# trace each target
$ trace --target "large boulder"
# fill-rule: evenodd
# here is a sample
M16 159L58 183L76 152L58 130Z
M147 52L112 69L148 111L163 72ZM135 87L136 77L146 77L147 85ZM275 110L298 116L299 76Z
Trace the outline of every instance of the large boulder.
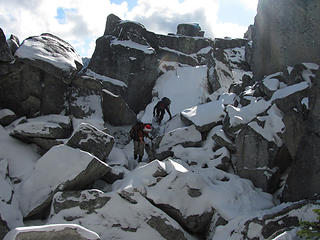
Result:
M63 145L59 145L52 148L38 160L31 175L19 185L18 192L21 195L19 201L21 210L24 217L39 216L45 216L46 211L50 204L54 194L59 191L68 190L81 190L109 172L110 171L110 167L89 153Z
M177 34L194 37L203 37L204 35L204 31L201 31L199 24L189 24L183 23L185 24L179 24L177 27Z
M83 66L81 57L77 54L74 48L68 43L58 37L48 33L44 33L39 36L30 37L24 40L19 48L15 53L15 57L16 57L20 60L38 68L52 75L62 79L67 83L70 83L70 78L76 73L81 70L82 66Z
M260 79L265 75L281 71L287 66L303 62L314 62L320 64L320 58L318 53L320 50L320 42L315 40L320 38L320 31L319 27L320 21L320 14L319 16L320 5L317 0L304 1L296 0L291 1L287 0L260 0L258 4L257 14L255 18L253 37L253 70L255 79Z
M71 121L70 117L61 115L52 114L46 115L35 118L29 118L26 122L16 125L11 132L10 135L20 139L24 141L29 142L40 143L40 146L43 145L45 146L47 140L51 140L62 139L68 138L71 134L72 130ZM50 148L44 147L47 151ZM54 145L48 144L52 146L58 144L52 144ZM44 141L42 143L41 139Z
M243 127L237 136L235 143L235 147L237 151L235 155L233 156L232 161L234 163L236 172L240 177L246 178L251 180L255 186L263 189L263 191L269 192L273 192L277 189L279 181L279 170L280 170L277 166L282 159L276 159L279 149L275 143L270 142L250 127Z
M11 231L5 236L4 240L18 240L22 239L27 240L50 240L59 239L82 240L88 240L86 239L95 240L100 240L100 237L95 233L79 225L73 224L57 224L53 225L45 225L34 227L22 227L15 229Z
M201 132L207 132L215 126L220 125L226 114L224 110L226 109L221 101L214 101L212 102L211 102L189 108L182 111L180 115L182 120L190 124L190 123L195 125L197 129Z
M74 148L78 148L84 151L88 152L92 154L102 161L105 161L111 151L114 144L114 137L111 136L96 128L88 123L81 123L71 136L65 144Z
M159 209L154 206L149 202L138 192L114 191L110 193L106 193L96 190L88 190L86 191L60 192L55 195L53 200L52 207L49 219L49 223L54 224L62 221L68 223L76 223L94 231L100 235L101 239L108 239L112 238L123 239L148 239L187 240L192 238L177 222ZM79 209L73 212L72 209Z
M128 105L122 97L118 95L116 95L104 89L102 92L102 108L104 119L107 122L115 126L128 125L133 125L136 121L137 120L136 115L129 107Z
M93 116L97 118L103 118L102 95L102 90L106 89L108 91L120 96L125 96L127 91L127 86L124 82L101 75L96 73L89 69L85 69L82 73L72 80L70 97L69 100L69 105L70 113L76 118L87 118Z
M58 114L67 110L69 93L68 88L72 78L82 67L82 60L71 45L57 37L50 34L44 34L28 38L24 40L20 47L16 50L15 54L16 62L6 65L4 70L0 72L0 107L4 108L8 108L12 110L18 115L34 116L53 113Z
M191 233L198 234L203 238L206 234L213 214L217 211L222 211L226 219L232 218L235 212L241 211L243 204L241 201L248 201L248 196L260 199L262 204L249 207L258 208L265 206L270 206L270 196L265 193L255 191L248 181L214 168L210 168L207 172L204 170L191 171L175 161L169 158L164 161L154 161L140 168L136 168L131 175L114 184L117 189L130 198L137 190L150 201L155 206L161 209L173 218ZM220 191L220 187L226 189L232 186L237 190L233 192ZM238 210L234 211L235 205Z
M157 153L160 153L171 150L173 146L180 145L180 144L185 147L200 147L202 138L200 133L193 124L192 126L175 129L169 132L164 135L159 143L157 151Z
M13 130L11 134L11 136L17 137L17 138L29 140L27 139L31 138L40 138L55 139L66 138L70 135L68 131L62 127L58 123L48 122L36 122L38 121L32 122L28 122L17 125Z

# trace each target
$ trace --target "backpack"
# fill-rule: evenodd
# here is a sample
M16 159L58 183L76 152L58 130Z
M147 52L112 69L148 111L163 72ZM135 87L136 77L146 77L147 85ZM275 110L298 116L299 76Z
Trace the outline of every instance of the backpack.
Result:
M171 100L169 98L165 97L164 96L161 100L161 101L165 106L169 106L171 102Z
M129 133L130 134L130 138L132 139L136 139L140 138L138 136L138 132L141 130L143 130L145 124L141 122L136 123L134 126L133 125Z

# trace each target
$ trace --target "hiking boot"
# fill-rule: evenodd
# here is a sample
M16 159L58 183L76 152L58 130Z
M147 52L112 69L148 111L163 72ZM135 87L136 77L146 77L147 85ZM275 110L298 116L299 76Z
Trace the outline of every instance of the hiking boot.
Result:
M137 157L137 154L134 154L134 158L136 161Z
M142 156L139 156L138 162L141 162L142 160Z

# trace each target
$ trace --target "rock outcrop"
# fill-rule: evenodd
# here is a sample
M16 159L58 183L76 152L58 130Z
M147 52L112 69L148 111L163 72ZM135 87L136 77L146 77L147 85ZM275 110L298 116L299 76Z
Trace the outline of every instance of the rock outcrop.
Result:
M181 36L171 35L165 36L155 34L146 30L144 26L138 23L129 21L124 21L114 15L108 15L104 36L97 39L96 44L96 48L89 64L88 68L97 74L109 77L124 82L128 87L125 92L121 94L131 109L137 113L141 110L150 102L152 89L160 73L159 66L159 62L164 61L175 61L192 65L198 65L197 57L191 56L197 54L200 50L214 44L209 39L186 36ZM106 88L110 92L117 95L112 89Z

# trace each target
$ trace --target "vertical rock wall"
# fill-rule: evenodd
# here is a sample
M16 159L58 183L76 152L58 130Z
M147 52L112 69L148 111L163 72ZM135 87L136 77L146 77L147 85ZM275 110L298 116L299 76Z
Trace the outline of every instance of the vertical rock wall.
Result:
M263 76L276 72L281 71L283 67L303 62L311 62L320 63L320 13L320 2L316 0L259 0L257 14L255 20L253 35L253 71L256 80L260 80Z

